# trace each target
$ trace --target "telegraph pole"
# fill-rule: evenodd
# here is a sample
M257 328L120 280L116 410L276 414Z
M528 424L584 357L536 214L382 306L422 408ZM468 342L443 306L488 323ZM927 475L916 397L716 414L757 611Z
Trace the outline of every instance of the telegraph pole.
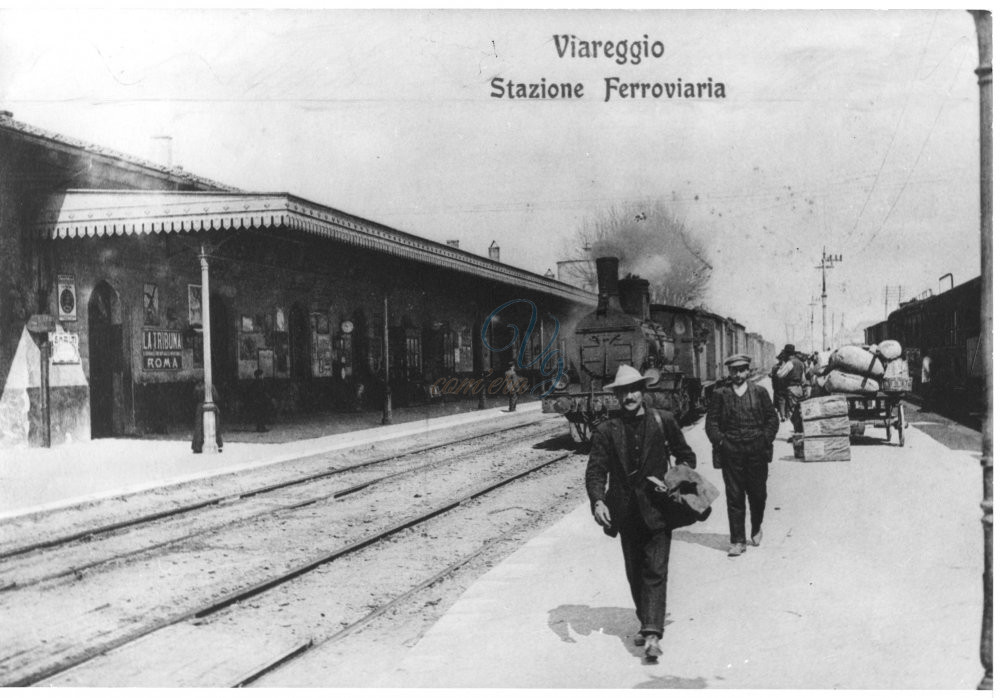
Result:
M993 218L992 139L992 26L991 13L987 11L972 11L978 39L979 65L975 70L980 90L980 223L981 229L980 246L982 279L980 331L983 343L984 397L986 413L982 431L983 436L981 464L983 481L982 518L984 533L984 563L983 582L984 602L980 641L980 657L984 670L984 675L977 688L992 691L993 667L993 472L993 455L992 432L993 423L992 310L992 222Z
M821 350L826 350L827 346L827 335L826 314L827 300L826 277L826 269L833 269L834 263L842 261L842 255L838 254L827 254L826 250L824 245L820 266L816 267L822 270L822 292L821 296L822 306L822 341Z
M812 297L809 304L810 308L810 328L809 332L810 346L810 351L816 351L814 335L814 309L818 301L815 297ZM820 350L825 350L825 348L821 346Z

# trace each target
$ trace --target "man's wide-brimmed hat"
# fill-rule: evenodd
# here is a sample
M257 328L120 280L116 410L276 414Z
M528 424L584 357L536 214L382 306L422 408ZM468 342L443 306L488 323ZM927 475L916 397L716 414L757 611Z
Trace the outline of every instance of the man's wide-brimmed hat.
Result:
M743 365L749 366L751 363L751 357L746 354L735 354L728 357L724 360L724 364L728 367Z
M792 344L786 344L782 351L777 357L780 358L790 356L796 354L796 347Z
M640 383L646 386L650 385L656 381L656 377L652 376L643 376L639 371L632 367L621 363L618 368L614 382L604 386L605 390L611 390L635 385Z

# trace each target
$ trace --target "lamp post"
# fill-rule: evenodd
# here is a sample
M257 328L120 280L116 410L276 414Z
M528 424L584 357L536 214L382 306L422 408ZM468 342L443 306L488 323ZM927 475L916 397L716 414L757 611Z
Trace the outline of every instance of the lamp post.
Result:
M204 378L204 408L201 414L204 439L203 452L210 453L218 453L217 438L217 407L214 403L213 392L210 309L209 269L208 256L204 244L201 244L198 256L201 269L201 294L202 328Z
M992 603L993 563L992 433L992 185L992 24L990 11L972 11L978 38L979 64L975 71L980 89L980 182L981 270L982 274L980 331L982 340L985 416L982 432L982 453L981 462L983 482L982 520L984 531L984 562L983 583L984 601L980 645L980 659L985 671L978 688L992 691Z
M826 281L826 270L833 268L834 263L842 261L842 255L827 254L826 250L824 245L820 266L816 267L822 270L822 292L821 296L822 306L822 341L821 350L827 350L827 345L826 302L827 298Z

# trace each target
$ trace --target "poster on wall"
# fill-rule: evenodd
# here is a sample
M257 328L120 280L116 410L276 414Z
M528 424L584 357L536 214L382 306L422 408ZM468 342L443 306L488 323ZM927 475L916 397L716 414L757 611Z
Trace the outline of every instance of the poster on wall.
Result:
M59 275L57 279L57 295L59 310L59 321L77 321L77 307L75 285L75 281L73 275Z
M192 285L188 284L188 324L192 326L202 326L201 285Z
M275 330L278 332L287 332L287 325L285 315L283 308L278 307L275 312Z
M270 378L274 377L275 353L273 349L259 349L257 357L258 370L262 371L264 377Z
M144 324L148 326L154 326L159 325L159 304L158 289L156 284L144 284L143 293Z

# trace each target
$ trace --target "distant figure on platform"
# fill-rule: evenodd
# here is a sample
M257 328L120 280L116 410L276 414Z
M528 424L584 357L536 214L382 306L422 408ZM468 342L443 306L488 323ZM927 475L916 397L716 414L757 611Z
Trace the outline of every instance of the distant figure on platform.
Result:
M781 364L776 373L782 384L785 405L795 432L801 434L803 429L800 407L800 403L805 397L805 365L796 352L794 344L787 344L777 358ZM792 441L791 437L787 440Z
M504 391L508 393L509 397L509 412L515 412L518 400L518 394L520 387L520 379L516 371L515 361L510 361L507 369L504 375Z
M194 389L194 396L196 403L194 431L192 441L192 449L194 453L202 453L204 442L204 414L206 407L204 402L205 386L204 382L198 382ZM219 392L213 384L212 389L213 404L211 410L216 414L216 445L221 453L223 446L223 442L221 434L221 422L219 408Z
M249 396L248 405L250 414L255 425L256 431L261 433L268 431L266 425L267 418L271 407L271 401L263 380L263 370L258 368L254 373L254 379Z
M725 359L733 382L715 390L712 394L706 417L706 433L713 447L713 464L721 469L725 487L730 535L729 556L736 557L745 552L747 543L745 524L747 499L750 506L751 544L758 547L762 539L762 527L767 495L766 485L769 464L773 456L773 442L778 430L778 419L766 388L748 381L751 359L746 354L736 354Z
M783 381L778 375L778 373L782 366L782 362L778 360L772 368L770 374L774 399L774 407L780 422L786 421L788 415L787 406L785 395L786 388Z
M594 518L610 537L620 533L627 577L640 625L639 633L634 640L636 646L645 646L645 656L654 660L663 654L659 642L663 634L666 610L666 590L672 529L662 513L650 499L651 486L647 476L663 479L670 465L671 453L679 463L695 467L696 459L672 413L644 406L643 397L649 378L645 378L633 367L621 365L614 381L604 389L613 390L622 408L620 414L601 423L594 432L585 480Z

